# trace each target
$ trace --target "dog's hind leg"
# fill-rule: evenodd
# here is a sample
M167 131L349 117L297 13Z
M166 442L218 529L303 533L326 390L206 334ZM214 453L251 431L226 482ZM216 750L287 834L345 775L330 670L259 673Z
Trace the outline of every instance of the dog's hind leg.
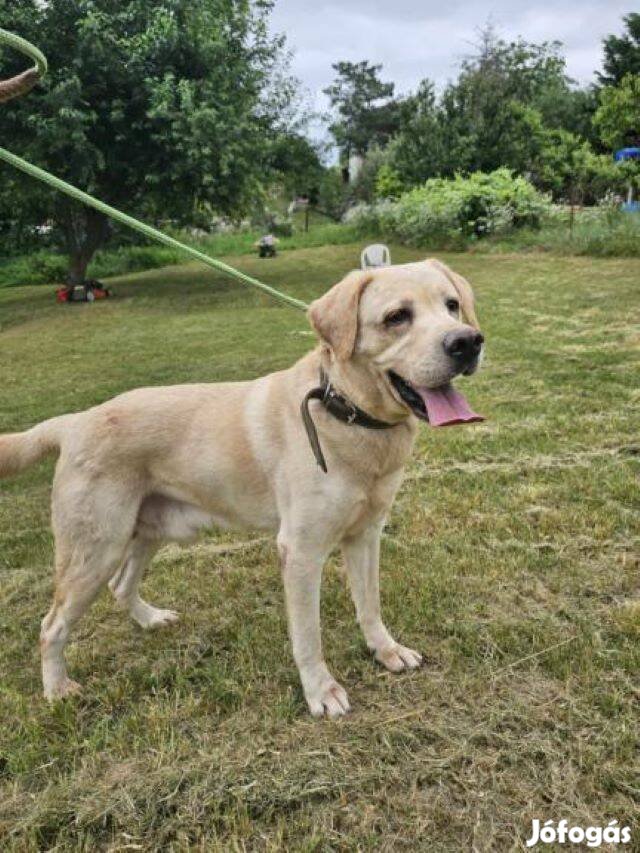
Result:
M122 566L109 583L110 589L121 607L128 610L133 619L143 628L160 627L177 621L179 617L175 611L156 608L144 601L137 591L145 568L163 541L191 542L195 540L200 529L210 525L211 519L207 513L188 503L153 493L144 498L139 508L135 531L128 545Z
M40 638L44 694L49 700L60 698L79 691L79 685L68 677L64 654L64 649L73 628L123 561L127 545L133 533L139 500L135 495L122 489L120 484L109 482L96 483L95 479L82 482L66 480L66 472L61 472L54 483L53 502L53 524L56 543L56 587L53 605L42 621Z
M64 544L62 550L70 553L70 559L57 559L57 579L54 603L42 622L40 639L42 662L42 674L45 697L49 699L61 698L78 691L80 685L68 678L64 655L64 649L68 641L71 630L92 603L113 573L114 569L122 559L123 546L114 543L94 542L88 543L76 543L70 549ZM87 547L91 549L88 554Z
M139 536L134 536L128 546L123 564L110 581L109 587L120 607L128 611L131 616L141 627L146 629L164 626L177 621L179 617L175 611L157 608L146 602L140 597L138 589L144 570L161 544L159 540L146 539Z

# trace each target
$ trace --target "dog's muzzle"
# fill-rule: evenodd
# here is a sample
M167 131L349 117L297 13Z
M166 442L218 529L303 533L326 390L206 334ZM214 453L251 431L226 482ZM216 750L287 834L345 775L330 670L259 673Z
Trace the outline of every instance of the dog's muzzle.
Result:
M474 371L478 362L484 341L483 334L473 329L466 329L459 331L449 332L443 338L443 349L454 365L456 373L468 374Z

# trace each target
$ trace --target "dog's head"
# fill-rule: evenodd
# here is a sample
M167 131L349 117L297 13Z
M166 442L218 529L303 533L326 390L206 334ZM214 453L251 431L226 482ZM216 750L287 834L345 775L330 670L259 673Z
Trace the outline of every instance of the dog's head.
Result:
M364 371L375 386L378 412L382 403L387 415L399 416L411 412L424 420L431 392L447 387L456 376L474 373L481 360L484 340L475 314L473 295L469 283L436 259L422 262L351 273L310 306L309 315L311 324L319 335L333 365L345 376L353 375L354 370Z

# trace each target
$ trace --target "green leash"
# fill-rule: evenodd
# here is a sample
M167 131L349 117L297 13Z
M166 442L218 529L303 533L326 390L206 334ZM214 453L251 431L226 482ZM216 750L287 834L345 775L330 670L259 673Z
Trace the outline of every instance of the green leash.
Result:
M275 298L305 311L308 307L305 303L190 246L112 207L38 167L0 147L0 158L14 167L112 218L154 240L181 251L187 255L246 284L259 289ZM4 43L28 56L36 63L35 67L11 80L0 82L0 103L27 92L47 72L47 60L39 50L24 39L0 28L0 44Z

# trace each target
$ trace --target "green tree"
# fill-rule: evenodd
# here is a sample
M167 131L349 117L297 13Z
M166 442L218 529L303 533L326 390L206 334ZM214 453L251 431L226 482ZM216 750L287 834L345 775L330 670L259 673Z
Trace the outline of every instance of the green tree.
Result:
M596 147L599 143L599 138L593 127L593 117L598 105L598 94L595 85L584 88L575 87L568 78L555 79L551 79L540 91L532 102L532 106L538 110L545 126L549 128L565 130L588 141L592 145Z
M0 110L0 136L25 157L115 206L135 214L186 222L203 204L231 217L244 213L259 192L267 164L263 161L266 143L277 132L292 96L291 83L283 77L283 40L268 33L269 0L157 0L58 0L52 2L0 0L0 20L42 48L50 61L50 74L30 95ZM52 219L70 254L70 282L83 282L91 256L104 242L110 229L106 218L55 193L5 167L3 174L4 217L23 224ZM3 77L23 68L20 56L2 54ZM271 87L275 75L280 85Z
M640 75L640 13L633 12L623 17L626 31L622 36L610 35L603 40L603 48L604 54L603 65L604 73L598 73L598 78L601 84L607 86L614 86L620 83L629 74Z
M482 31L475 53L464 60L458 78L446 87L439 102L430 81L423 81L415 94L404 99L400 105L400 128L390 145L389 161L406 184L415 185L435 176L450 177L459 172L490 171L504 166L523 174L536 173L534 168L546 143L545 134L549 128L564 129L577 136L598 140L591 125L596 102L593 89L576 89L566 74L559 43L531 44L522 40L507 42L498 38L490 26Z
M498 38L490 27L481 32L481 41L475 54L463 62L458 80L445 89L442 102L445 125L452 130L452 149L458 158L463 156L464 168L489 172L502 165L525 172L535 154L535 136L532 132L532 124L545 123L545 111L560 92L569 93L570 83L565 73L565 63L559 51L559 42L531 44L520 39L510 43ZM555 93L553 98L548 97L549 90Z
M279 134L271 147L268 158L269 164L288 196L307 196L314 205L318 197L319 187L324 173L324 169L318 148L300 133L289 133Z
M598 129L603 143L611 149L615 149L625 145L640 145L640 74L628 73L618 86L604 86L598 95L600 104L594 117L594 125Z
M335 220L340 221L345 212L348 205L349 199L348 193L342 177L341 170L336 166L326 169L320 181L317 207L318 211Z
M426 78L420 83L417 92L404 99L400 104L399 129L389 147L390 164L406 185L412 186L423 182L429 178L447 172L451 159L456 156L451 149L461 137L451 134L444 120L444 115L438 104L433 83ZM462 164L458 168L465 168Z
M540 134L540 150L532 169L532 177L536 185L551 192L555 198L569 201L573 203L592 203L602 198L608 192L623 192L626 172L615 163L610 155L599 154L594 151L587 141L563 129L545 129Z
M382 82L378 76L383 66L370 64L367 60L358 63L338 62L331 67L338 73L333 84L324 90L337 114L337 120L329 127L342 154L347 159L352 153L364 155L372 143L385 143L398 127L398 112L397 105L392 99L395 84Z

